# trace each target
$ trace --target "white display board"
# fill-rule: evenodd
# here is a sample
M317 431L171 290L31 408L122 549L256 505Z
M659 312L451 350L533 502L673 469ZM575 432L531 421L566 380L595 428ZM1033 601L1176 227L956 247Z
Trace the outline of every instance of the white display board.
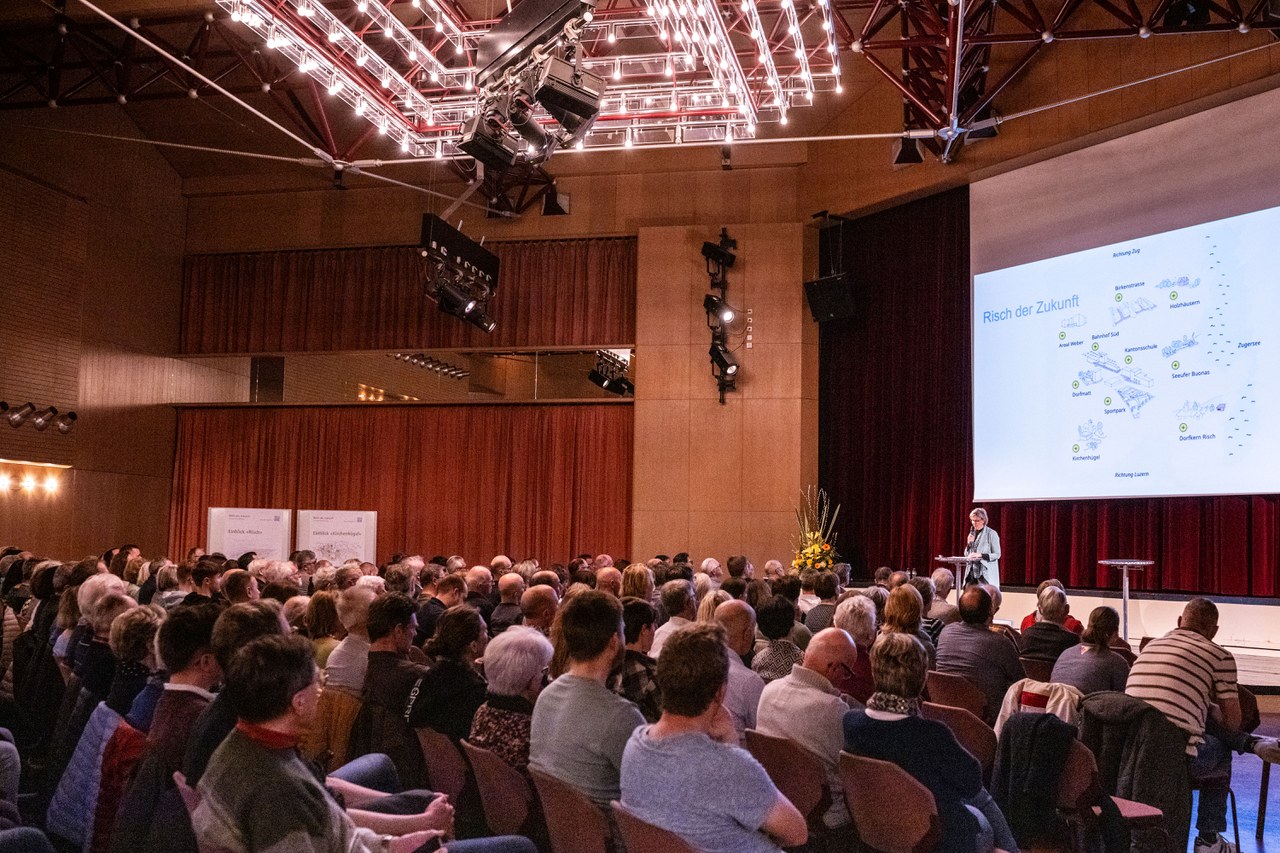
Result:
M336 565L348 559L357 558L367 562L376 562L377 530L377 513L372 511L299 510L296 545L296 550L309 550L315 553L317 558L327 560Z
M974 446L975 498L1001 500L1275 493L1280 490L1280 456L1269 443L1280 431L1280 372L1276 371L1280 296L1270 245L1280 231L1280 208L1273 208L974 276L973 290Z
M282 509L210 507L208 511L208 536L207 551L211 553L221 553L233 559L247 552L255 552L260 559L288 559L292 531L290 510Z

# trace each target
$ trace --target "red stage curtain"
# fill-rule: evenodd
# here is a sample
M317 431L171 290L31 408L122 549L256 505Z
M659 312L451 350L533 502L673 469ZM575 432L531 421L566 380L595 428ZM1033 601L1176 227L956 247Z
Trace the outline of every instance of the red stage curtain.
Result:
M838 258L854 278L861 302L858 317L822 324L820 335L820 482L841 505L838 545L859 574L882 564L932 571L932 557L961 551L972 494L968 190L962 188L824 230L821 243L824 260ZM1072 587L1119 589L1119 573L1098 568L1097 559L1126 557L1155 559L1155 570L1136 577L1135 589L1242 596L1273 596L1280 592L1280 496L1025 502L986 505L1003 544L1002 584L1032 584L1056 576Z
M442 313L425 294L418 255L412 246L188 256L185 262L180 350L185 354L262 353L309 351L483 347L599 346L631 344L634 340L637 241L633 238L494 243L489 246L501 259L500 288L489 310L498 327L491 335Z
M630 405L600 405L211 408L179 410L169 545L176 555L206 544L207 509L212 506L378 511L379 562L396 552L461 554L480 562L502 552L516 559L532 556L548 564L585 552L625 555L629 552L633 422Z

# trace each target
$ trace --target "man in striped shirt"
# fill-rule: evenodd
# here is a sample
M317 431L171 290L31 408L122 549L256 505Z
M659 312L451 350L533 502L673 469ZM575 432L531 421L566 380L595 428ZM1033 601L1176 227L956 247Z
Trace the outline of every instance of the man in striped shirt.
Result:
M1218 611L1215 604L1206 598L1194 598L1186 605L1175 630L1149 643L1130 670L1125 693L1150 703L1188 735L1188 767L1193 782L1225 771L1226 782L1201 789L1197 821L1196 852L1235 853L1235 847L1218 836L1226 827L1226 807L1233 750L1240 753L1253 752L1268 761L1280 761L1280 748L1275 739L1255 737L1240 731L1241 711L1237 689L1236 664L1230 652L1212 641L1218 630Z

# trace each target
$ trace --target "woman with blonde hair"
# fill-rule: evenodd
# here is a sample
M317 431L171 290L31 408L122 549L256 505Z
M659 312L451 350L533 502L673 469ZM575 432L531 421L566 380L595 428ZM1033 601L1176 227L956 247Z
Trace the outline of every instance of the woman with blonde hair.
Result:
M721 589L717 589L708 593L697 607L695 622L711 624L715 624L715 609L722 603L733 600L730 594Z
M648 601L652 601L655 585L653 571L643 563L632 563L624 570L621 597L636 597Z
M934 669L936 665L936 649L928 636L921 628L921 622L923 615L923 600L918 590L909 584L903 584L890 592L884 610L884 616L881 633L901 633L916 637L920 641L928 656L928 669Z

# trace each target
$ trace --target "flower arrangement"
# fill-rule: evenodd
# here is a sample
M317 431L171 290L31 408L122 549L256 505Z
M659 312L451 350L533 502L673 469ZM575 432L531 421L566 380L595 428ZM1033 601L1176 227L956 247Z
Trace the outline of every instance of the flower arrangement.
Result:
M830 498L824 489L810 486L803 491L801 504L795 508L799 530L795 557L792 561L792 574L798 574L809 567L825 572L831 570L842 560L835 547L834 525L841 508L837 504L833 510Z

